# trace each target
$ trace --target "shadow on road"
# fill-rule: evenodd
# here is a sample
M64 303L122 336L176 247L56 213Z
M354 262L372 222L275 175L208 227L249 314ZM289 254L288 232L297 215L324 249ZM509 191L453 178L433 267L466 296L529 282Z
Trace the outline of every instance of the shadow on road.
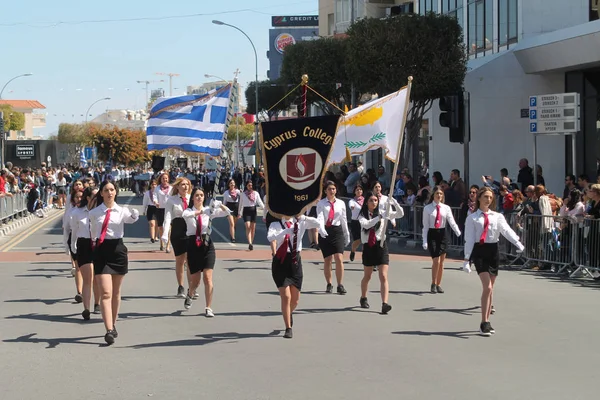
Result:
M92 319L88 321L84 321L81 317L81 313L63 315L59 315L41 314L32 313L30 314L24 314L8 316L7 315L6 319L13 319L34 320L39 321L54 322L76 324L86 324L103 323L99 315L97 319Z
M445 312L458 314L462 315L469 316L479 313L480 306L474 306L474 307L458 309L440 309L433 307L428 307L420 309L416 309L413 311L420 312Z
M46 305L53 305L64 302L73 303L75 303L74 299L70 297L69 298L53 299L21 299L5 300L6 303L42 303Z
M469 337L476 336L478 333L475 331L469 331L447 332L436 332L414 331L398 331L390 333L398 335L419 336L441 336L457 338L462 339L469 339Z
M140 344L131 346L129 347L135 349L140 349L160 347L173 347L200 346L225 341L231 343L235 343L239 340L246 339L253 339L272 338L279 337L282 331L280 330L275 330L267 334L263 333L246 333L230 332L210 334L204 334L196 335L197 339L187 339L163 342Z
M102 343L87 341L93 339L100 339L104 336L91 336L75 338L50 338L46 339L42 338L34 338L38 333L32 333L30 334L24 335L14 339L7 339L2 342L9 343L25 343L36 344L43 343L47 344L46 349L52 349L56 348L60 344L82 344L102 346Z
M428 294L432 294L428 291L397 291L391 290L390 289L389 294L402 294L418 296L422 296ZM378 291L371 291L371 293L381 293Z

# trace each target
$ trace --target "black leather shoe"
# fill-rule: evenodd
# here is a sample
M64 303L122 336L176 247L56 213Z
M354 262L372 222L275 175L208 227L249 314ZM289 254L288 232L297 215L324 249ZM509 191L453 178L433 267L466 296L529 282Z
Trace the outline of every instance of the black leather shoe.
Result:
M287 339L289 339L293 338L293 335L292 328L286 328L285 333L283 337Z
M345 295L347 292L343 285L338 285L337 288L337 293L341 295Z
M437 286L434 284L432 284L430 290L430 291L432 294L436 294L437 292Z
M392 307L392 306L387 303L382 303L382 309L381 313L385 315L386 314L390 311L391 311Z
M353 251L351 251L350 256L350 261L354 261L355 257L355 252Z
M109 345L111 345L115 342L115 338L113 330L109 330L105 335L104 340L105 338L105 342Z
M332 284L328 283L326 289L326 293L332 293L333 288Z
M444 292L444 290L438 285L436 285L437 294L438 293L443 294Z
M87 321L90 320L90 311L87 309L86 309L82 312L81 316L82 314L83 319Z
M366 297L361 297L360 300L360 304L361 308L368 309L370 308L370 306Z

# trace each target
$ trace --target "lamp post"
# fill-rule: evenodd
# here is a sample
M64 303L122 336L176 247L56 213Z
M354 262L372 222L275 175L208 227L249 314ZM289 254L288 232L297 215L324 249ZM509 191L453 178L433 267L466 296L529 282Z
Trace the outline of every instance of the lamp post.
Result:
M212 23L218 25L222 25L230 27L237 30L243 34L249 41L254 51L255 59L255 106L256 110L255 131L255 138L256 154L258 155L258 159L261 160L261 153L259 144L258 123L258 114L259 110L258 103L258 58L256 48L253 42L247 34L242 30L236 26L229 24L223 22L218 20L213 20Z
M93 106L97 103L101 101L111 100L111 98L110 97L106 97L97 100L90 105L87 110L85 116L85 121L87 125L87 123L89 112ZM93 141L92 146L92 168L94 165L94 150L95 144Z
M30 73L26 73L14 77L7 82L6 83L0 91L0 99L2 99L2 94L5 89L9 83L18 78L23 77L31 76L34 74Z

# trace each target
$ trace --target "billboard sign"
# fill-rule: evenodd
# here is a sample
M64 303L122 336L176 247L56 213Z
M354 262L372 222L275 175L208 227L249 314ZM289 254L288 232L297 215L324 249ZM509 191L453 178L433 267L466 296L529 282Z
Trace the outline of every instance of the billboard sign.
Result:
M299 16L272 16L272 27L318 27L318 15L303 15Z

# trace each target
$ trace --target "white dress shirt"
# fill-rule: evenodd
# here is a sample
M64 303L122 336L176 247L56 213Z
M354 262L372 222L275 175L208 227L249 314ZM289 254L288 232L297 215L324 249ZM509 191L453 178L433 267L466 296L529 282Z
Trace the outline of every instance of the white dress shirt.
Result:
M170 185L167 187L169 188L166 194L162 191L160 185L154 189L155 198L158 202L158 208L165 208L168 200L171 195L170 194L172 190L172 186Z
M176 218L182 217L184 210L183 204L182 197L178 195L173 195L175 196L170 196L165 206L165 215L163 227L163 234L161 238L164 242L168 241L171 225L172 220ZM185 197L189 208L190 200L190 195L186 193Z
M523 251L523 246L520 242L518 236L510 227L502 214L492 211L488 211L488 230L485 239L485 243L497 243L501 234L520 250ZM465 231L464 259L469 260L475 243L479 243L482 234L484 230L484 214L482 210L478 210L466 218Z
M154 191L148 191L144 194L143 201L143 213L146 214L148 206L155 206L155 202L157 202L158 201L156 195Z
M135 209L130 209L127 207L122 207L115 203L114 202L107 228L105 239L119 239L123 238L124 232L124 224L126 223L131 224L137 221L139 217L139 212ZM107 208L104 203L89 212L90 226L90 230L92 238L95 241L100 237L103 223L105 218Z
M358 218L360 211L362 207L355 199L350 199L348 204L351 210L351 219L354 220L358 220ZM363 199L364 202L367 199Z
M241 193L239 189L235 189L234 188L233 193L236 194L236 198L234 200L233 197L231 195L232 192L230 190L226 190L223 195L224 203L236 203L239 201Z
M78 238L85 238L89 239L90 237L89 212L91 211L86 207L81 208L77 207L74 207L70 219L70 228L72 233L71 244L71 249L73 253L77 253L77 247L76 243Z
M201 216L202 224L202 229L201 234L206 234L210 235L211 231L209 228L210 221L216 218L229 216L231 212L230 209L224 210L219 207L222 203L215 201L213 206L202 207L202 212ZM186 236L195 236L197 227L197 216L195 213L199 210L194 207L193 208L189 208L183 211L183 217L186 223Z
M344 201L336 198L333 205L334 209L334 217L332 223L333 226L341 226L343 231L345 241L346 245L350 243L350 235L348 227L346 206ZM329 218L329 213L331 208L331 204L327 198L324 198L317 203L317 218L320 224L324 226Z
M390 208L390 212L389 216L386 216L385 212L380 212L380 215L373 217L375 218L369 219L365 218L363 215L359 215L358 219L361 226L361 243L365 244L368 243L369 235L369 230L375 226L378 222L382 222L378 228L375 233L377 241L380 242L383 236L384 222L383 224L384 219L393 220L397 218L402 218L404 214L402 208L395 199L391 198L392 203Z
M437 206L440 205L440 221L441 223L439 229L445 229L448 224L457 236L461 236L461 232L454 219L451 209L447 204L433 202L424 207L422 220L423 226L423 240L427 241L428 232L430 228L435 228L435 223L437 216Z
M282 219L281 223L278 221L272 222L269 226L267 234L267 238L269 242L276 241L278 250L283 245L285 237L285 235L289 235L289 244L287 251L289 253L293 244L294 236L293 238L294 223L296 222L296 218L289 219ZM326 237L327 235L323 225L315 218L302 215L298 220L297 252L302 251L302 241L304 234L307 229L313 229L318 228L321 236ZM285 227L288 221L292 224L290 228Z
M255 191L253 191L255 199L254 201L251 201L247 195L243 192L240 195L239 207L238 212L239 216L243 216L243 208L246 207L256 207L265 208L264 204L261 199L259 193Z
M71 235L71 242L76 241L76 239L72 232L70 221L71 221L73 213L77 208L75 207L71 207L64 212L63 219L63 244L68 253L69 246L68 245L68 239L70 233Z

